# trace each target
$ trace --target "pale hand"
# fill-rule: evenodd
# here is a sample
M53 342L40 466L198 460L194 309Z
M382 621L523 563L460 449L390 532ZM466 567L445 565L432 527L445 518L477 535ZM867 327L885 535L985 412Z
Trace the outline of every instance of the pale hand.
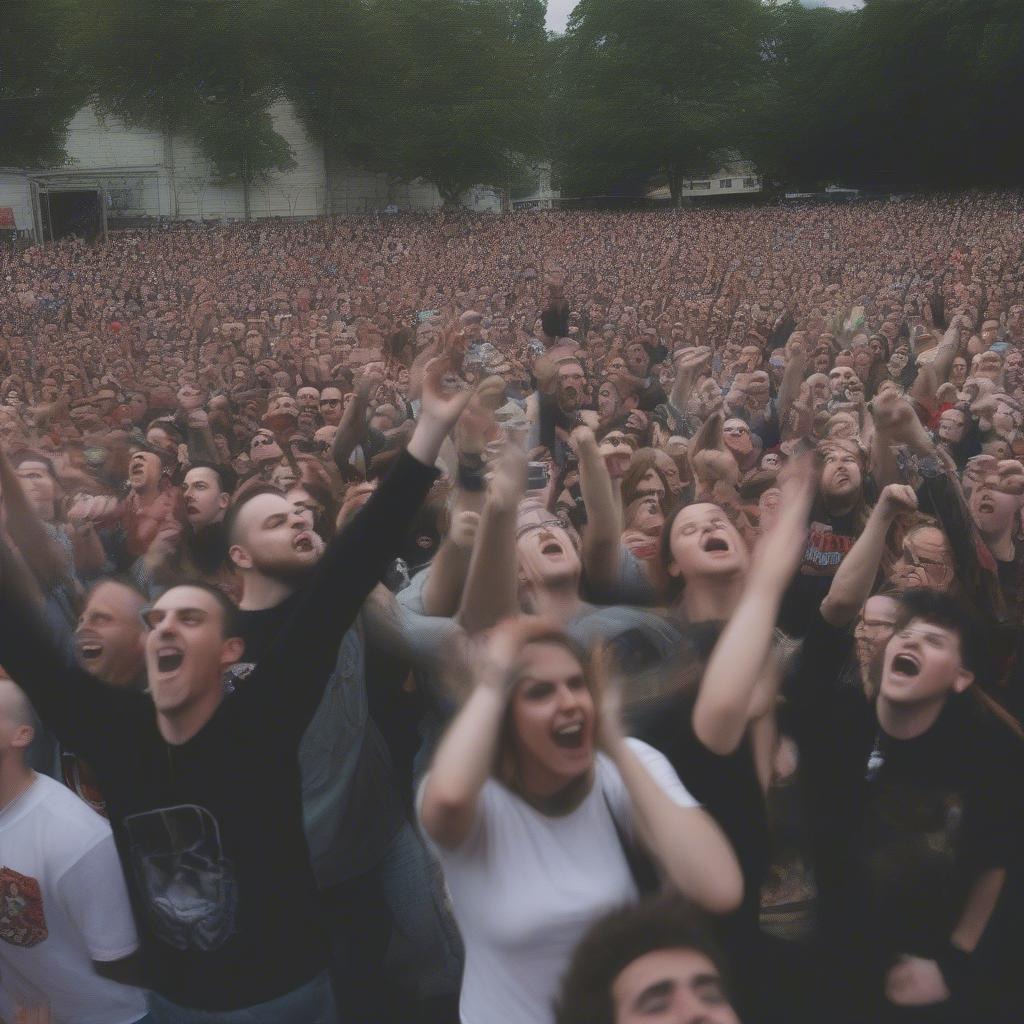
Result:
M881 516L890 521L905 512L915 512L918 508L917 494L911 486L902 484L889 484L882 491L878 502L878 506Z
M597 447L596 437L592 429L586 426L578 426L570 433L570 445L577 454L586 448Z
M457 548L463 551L471 551L474 545L479 525L480 517L478 513L470 510L464 510L454 514L448 533L448 540Z
M878 431L886 436L889 440L900 443L918 439L922 433L923 429L913 408L907 400L888 390L875 399L871 406L871 413Z
M474 394L473 390L465 387L450 389L445 385L445 376L452 371L452 363L448 357L437 357L426 364L423 385L421 419L429 419L446 427L446 433L451 429L469 403Z
M521 659L523 648L529 643L553 632L560 632L558 625L551 620L537 616L524 615L506 619L499 623L472 646L469 657L472 677L478 684L500 688L506 695L510 694L516 679L516 669Z
M678 373L691 376L700 370L711 358L711 350L707 345L693 348L681 349L674 354L673 359Z
M488 478L488 492L487 497L489 504L502 511L511 512L516 510L525 491L527 480L527 461L524 454L516 446L509 445L498 458L491 463L491 469Z
M910 956L905 956L887 972L885 988L887 1000L897 1005L912 1006L921 1006L934 1004L949 999L951 995L938 964L933 960Z

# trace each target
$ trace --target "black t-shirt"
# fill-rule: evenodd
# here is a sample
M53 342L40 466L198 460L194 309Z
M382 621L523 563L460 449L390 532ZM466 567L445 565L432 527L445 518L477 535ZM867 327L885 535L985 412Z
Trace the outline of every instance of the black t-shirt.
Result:
M880 728L874 706L859 689L835 685L851 644L847 631L830 626L818 614L808 630L801 659L788 687L791 721L798 742L815 848L823 926L852 987L879 994L883 973L900 953L929 957L947 941L964 908L969 886L985 869L1014 866L1020 856L1023 813L1020 782L1024 768L1021 745L1009 729L978 706L970 694L950 696L934 726L910 741L893 739Z
M643 701L630 715L630 733L664 753L687 788L718 823L735 850L744 879L744 900L738 911L719 920L719 936L733 960L747 962L757 930L761 886L768 866L770 847L765 798L756 770L751 743L746 736L734 753L722 756L711 751L696 737L692 721L698 686L694 685ZM699 681L724 625L718 622L702 622L685 627L683 643L690 650L682 660L692 667L693 677Z
M437 473L405 453L369 502L329 547L285 620L258 655L258 664L194 737L184 744L170 745L161 737L150 697L108 687L62 658L44 623L5 596L0 602L0 656L59 739L92 763L104 794L136 915L149 987L179 1005L213 1011L241 1008L275 999L303 985L327 966L325 934L303 826L298 746L336 661L339 642L401 543Z
M785 593L779 618L779 627L794 637L801 637L827 594L840 563L852 547L862 529L861 517L857 511L836 516L817 504L810 515L810 531L800 567Z

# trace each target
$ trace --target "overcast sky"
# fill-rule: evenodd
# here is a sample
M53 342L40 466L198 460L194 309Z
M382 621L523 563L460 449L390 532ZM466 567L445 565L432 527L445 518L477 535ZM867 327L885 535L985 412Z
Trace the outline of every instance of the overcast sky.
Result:
M579 0L548 0L546 25L549 30L557 32L564 31L568 17ZM861 0L802 0L806 6L824 6L843 9L856 8L862 6Z

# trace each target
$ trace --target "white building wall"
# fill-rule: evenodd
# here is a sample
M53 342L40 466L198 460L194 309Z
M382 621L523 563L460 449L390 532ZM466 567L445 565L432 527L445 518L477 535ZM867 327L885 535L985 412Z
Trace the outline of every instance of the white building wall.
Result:
M164 137L159 131L127 126L118 118L104 115L100 116L91 105L78 110L69 125L66 146L69 166L86 169L133 167L152 167L163 163Z
M175 219L241 219L246 212L242 185L218 183L211 164L191 137L127 126L117 117L99 114L89 105L78 112L70 122L66 146L69 162L63 167L31 173L43 188L94 187L106 191L108 221L164 217ZM364 170L341 158L325 153L322 144L309 136L288 100L278 100L269 109L275 128L291 146L296 166L250 188L250 214L253 218L358 214L381 210L391 201L404 210L430 210L443 205L437 189L426 181L398 182L384 174ZM0 184L0 194L16 195L17 201L0 201L0 205L18 206L17 222L32 230L32 208L28 181L15 174ZM477 212L501 211L501 197L493 188L478 186L468 191L462 205Z
M0 173L0 207L11 207L16 228L20 231L35 231L32 206L30 179L22 174L14 173Z
M297 216L316 216L325 212L326 194L326 170L322 147L308 136L288 101L280 100L271 105L270 112L275 128L291 146L296 166L289 171L272 173L266 182L250 187L250 212L252 217ZM174 136L170 141L170 152L167 162L177 203L176 216L183 219L242 218L245 210L244 191L240 184L217 184L212 165L192 139L186 136Z

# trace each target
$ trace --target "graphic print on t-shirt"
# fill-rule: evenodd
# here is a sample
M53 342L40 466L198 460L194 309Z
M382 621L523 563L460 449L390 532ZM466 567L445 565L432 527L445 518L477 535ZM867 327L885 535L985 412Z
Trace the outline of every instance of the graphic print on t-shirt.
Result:
M37 880L19 873L3 865L0 869L0 939L12 945L24 948L32 947L49 937L45 918L41 890Z
M822 576L830 576L834 575L841 561L853 546L855 537L835 532L830 524L812 521L805 551L799 572L803 575Z
M222 946L235 932L237 901L237 884L234 866L223 854L218 823L207 809L194 805L181 805L128 816L125 820L135 878L146 906L150 925L156 937L179 950L211 951Z

